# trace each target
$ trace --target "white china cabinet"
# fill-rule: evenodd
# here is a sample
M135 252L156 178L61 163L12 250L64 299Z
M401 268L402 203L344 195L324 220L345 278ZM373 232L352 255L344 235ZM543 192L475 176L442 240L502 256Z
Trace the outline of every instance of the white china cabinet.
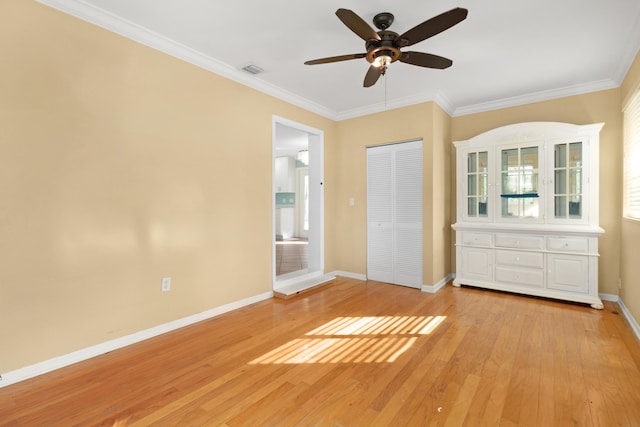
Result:
M491 130L468 140L455 142L457 186L457 218L453 227L456 232L456 275L454 286L467 285L591 304L592 308L603 309L598 294L598 237L605 231L599 226L598 209L599 133L604 123L585 125L550 122L532 122L511 125Z

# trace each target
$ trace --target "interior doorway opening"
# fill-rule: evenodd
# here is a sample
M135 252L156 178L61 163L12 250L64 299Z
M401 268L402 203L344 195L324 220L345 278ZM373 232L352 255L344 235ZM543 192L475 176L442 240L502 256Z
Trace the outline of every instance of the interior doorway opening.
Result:
M273 290L280 293L293 292L319 279L324 277L324 184L323 180L324 160L324 136L322 131L280 117L274 116L273 121L273 265Z

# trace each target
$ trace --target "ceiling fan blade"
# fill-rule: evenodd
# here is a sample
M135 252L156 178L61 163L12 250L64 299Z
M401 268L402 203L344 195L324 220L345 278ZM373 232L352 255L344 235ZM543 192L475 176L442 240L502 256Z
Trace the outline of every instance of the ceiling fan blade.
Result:
M371 65L366 73L363 86L365 87L369 87L374 85L377 81L382 73L382 68Z
M436 55L421 52L409 51L403 53L399 60L404 63L423 67L439 69L444 69L449 67L452 65L452 61L450 59Z
M364 20L351 10L339 8L336 12L336 14L341 21L359 37L366 41L373 39L374 40L380 40L380 37L373 28L367 24Z
M313 65L329 63L362 58L366 57L366 53L359 53L357 54L352 54L323 58L319 59L311 60L304 62L305 65Z
M428 20L414 27L396 38L398 46L403 47L412 45L434 36L452 27L467 18L468 10L463 8L454 8Z

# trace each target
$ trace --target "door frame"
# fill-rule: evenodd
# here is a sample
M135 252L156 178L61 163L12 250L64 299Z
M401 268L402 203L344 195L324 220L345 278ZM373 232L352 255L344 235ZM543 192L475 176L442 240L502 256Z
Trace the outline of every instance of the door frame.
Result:
M308 133L309 166L309 220L308 269L300 271L300 275L296 275L299 280L305 280L310 276L316 276L324 273L324 131L278 116L273 114L272 119L272 237L272 278L273 290L277 289L278 282L276 274L276 214L275 195L276 191L275 184L275 164L277 140L276 128L278 124ZM290 277L286 282L291 283Z

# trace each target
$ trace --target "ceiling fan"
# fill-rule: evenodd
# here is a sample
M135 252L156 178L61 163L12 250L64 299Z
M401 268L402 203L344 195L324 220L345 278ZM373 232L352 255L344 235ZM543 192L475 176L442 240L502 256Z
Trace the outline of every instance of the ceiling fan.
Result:
M364 20L351 10L341 8L336 11L336 15L348 28L365 41L366 53L361 53L336 56L306 61L305 65L315 65L361 58L365 58L371 64L365 76L363 87L369 87L374 85L381 75L385 75L388 65L396 61L418 66L430 68L443 69L450 67L453 63L450 59L435 55L421 52L409 51L402 52L401 48L413 45L438 34L452 27L467 18L468 10L463 8L455 8L427 20L400 35L388 29L393 22L394 18L393 14L386 12L377 14L373 19L373 23L380 31L376 31L367 24Z

